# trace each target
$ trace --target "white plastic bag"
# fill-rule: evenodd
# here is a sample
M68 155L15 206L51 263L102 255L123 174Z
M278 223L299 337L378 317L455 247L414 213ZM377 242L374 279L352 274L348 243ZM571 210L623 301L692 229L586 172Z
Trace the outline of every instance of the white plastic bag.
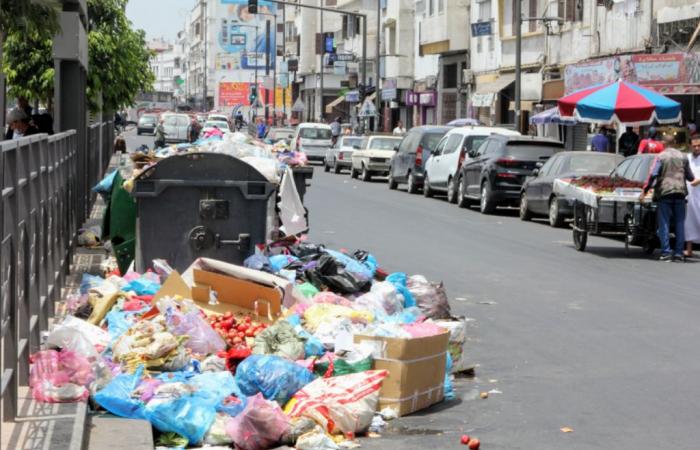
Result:
M83 320L71 316L67 316L49 335L46 342L47 346L71 350L90 358L94 358L98 357L100 352L109 345L110 339L109 333L102 329Z

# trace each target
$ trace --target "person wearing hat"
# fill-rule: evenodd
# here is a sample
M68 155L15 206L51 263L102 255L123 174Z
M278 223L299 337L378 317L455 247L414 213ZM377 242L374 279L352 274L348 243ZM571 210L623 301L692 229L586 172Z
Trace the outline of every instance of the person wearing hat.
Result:
M16 140L26 136L28 136L39 133L39 130L31 124L28 116L22 109L14 108L7 114L7 122L9 126L8 131L5 137L6 140Z

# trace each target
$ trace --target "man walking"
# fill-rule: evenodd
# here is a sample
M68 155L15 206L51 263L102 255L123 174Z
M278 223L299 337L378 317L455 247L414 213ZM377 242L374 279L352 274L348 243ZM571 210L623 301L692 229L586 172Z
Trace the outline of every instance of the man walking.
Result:
M156 149L160 148L165 147L166 143L165 138L167 134L164 127L164 121L165 120L161 119L158 124L155 131L155 140L154 144Z
M622 134L619 140L619 148L623 156L627 157L636 154L637 152L639 141L639 136L634 132L632 127L626 127L626 131Z
M700 189L689 189L689 193L687 199L687 213L684 227L686 244L685 257L693 257L693 244L700 244ZM700 178L700 135L691 139L691 145L692 153L688 155L689 166L696 178Z
M642 199L653 186L654 192L654 199L657 203L657 232L661 245L661 261L684 261L683 250L685 243L685 235L684 231L686 211L686 197L688 193L687 180L693 188L700 184L700 178L696 179L691 170L688 158L672 146L675 144L673 136L667 134L665 150L659 154L648 182L644 187L641 197ZM671 220L673 220L676 240L673 252L670 246L670 234Z
M609 146L609 141L606 135L606 131L605 127L600 127L597 134L592 138L591 145L592 151L598 152L602 152L607 153Z
M341 133L341 119L338 115L330 125L332 139L332 143L334 146L336 142Z

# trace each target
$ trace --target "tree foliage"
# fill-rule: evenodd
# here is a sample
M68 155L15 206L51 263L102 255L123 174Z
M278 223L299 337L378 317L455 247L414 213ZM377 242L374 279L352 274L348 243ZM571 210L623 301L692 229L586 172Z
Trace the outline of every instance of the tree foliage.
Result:
M100 110L111 111L132 105L138 92L151 90L154 79L149 62L152 55L146 46L145 33L141 30L134 30L125 13L126 0L88 0L88 96L90 109L95 112ZM52 39L55 30L50 27L8 28L8 33L4 46L4 71L7 76L9 91L12 95L47 100L53 96L53 75ZM55 0L30 0L46 8ZM6 14L19 11L3 7L0 20L6 20ZM28 0L2 0L13 2L24 3ZM42 9L44 15L49 11Z
M17 31L24 32L47 32L53 34L59 29L58 18L58 14L61 10L61 6L59 0L2 0L0 3L0 35L3 36Z

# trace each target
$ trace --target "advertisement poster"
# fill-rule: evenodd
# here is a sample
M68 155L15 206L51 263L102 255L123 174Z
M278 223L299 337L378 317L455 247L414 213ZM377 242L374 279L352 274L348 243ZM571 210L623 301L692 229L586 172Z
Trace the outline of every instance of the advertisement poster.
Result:
M275 33L274 23L276 11L276 4L263 0L258 1L258 14L249 14L248 9L248 0L220 0L219 9L216 18L217 39L221 54L230 56L221 58L222 64L217 64L217 70L247 70L264 69L268 63L271 71L274 67L275 59L274 45L275 41L274 31ZM270 50L266 46L266 21L270 21Z
M250 106L249 97L249 92L251 83L243 82L221 82L219 85L219 105L222 107L232 107L237 105ZM291 101L292 99L291 88L284 89L278 86L275 95L276 105L278 109L282 109L283 103L284 91L286 91L286 99L287 107L291 109ZM266 94L268 90L264 89L262 83L259 83L258 88L260 103L265 104ZM272 93L270 88L269 100L272 104Z
M683 54L675 53L676 54L636 55L632 55L631 60L634 66L637 82L641 84L657 84L682 83L684 77L683 70Z

